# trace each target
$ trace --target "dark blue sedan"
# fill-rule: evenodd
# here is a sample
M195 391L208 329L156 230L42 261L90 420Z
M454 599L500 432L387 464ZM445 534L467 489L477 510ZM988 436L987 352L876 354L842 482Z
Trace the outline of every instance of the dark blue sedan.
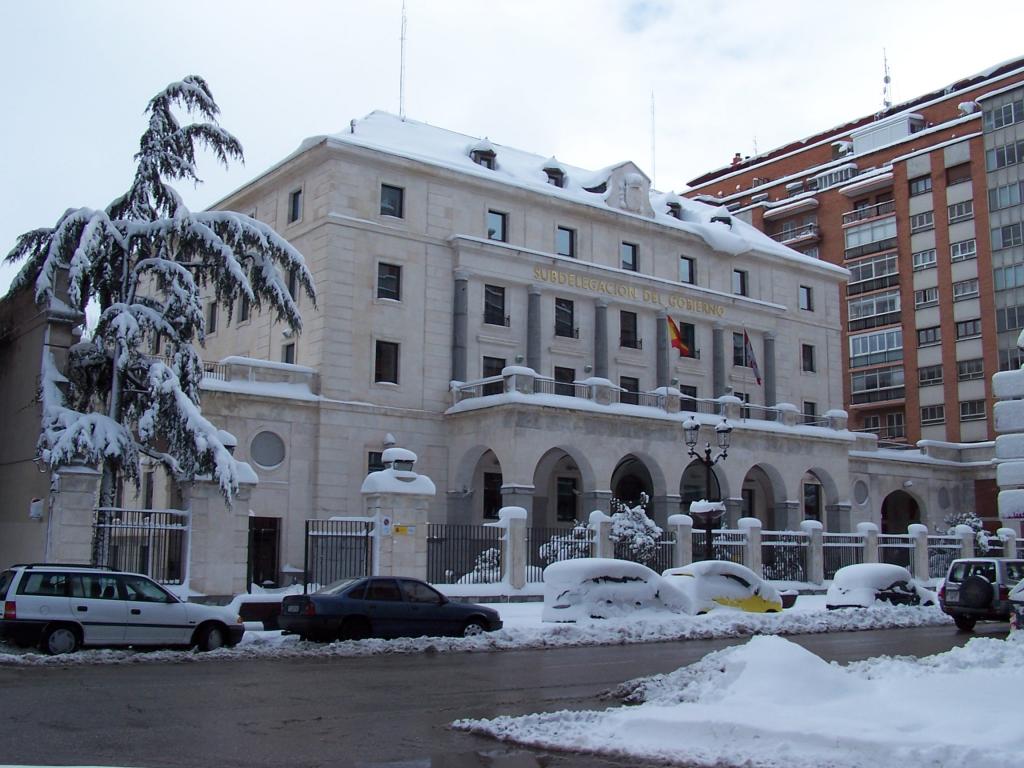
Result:
M470 603L453 602L427 583L410 578L372 577L338 581L310 594L286 596L282 602L279 625L286 633L298 635L302 638L325 642L375 637L386 638L446 635L451 636L469 636L502 628L501 616L492 608Z

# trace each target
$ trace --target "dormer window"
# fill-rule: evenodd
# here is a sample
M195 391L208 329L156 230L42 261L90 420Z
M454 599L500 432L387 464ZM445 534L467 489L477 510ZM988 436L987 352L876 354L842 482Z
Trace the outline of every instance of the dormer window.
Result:
M682 208L680 202L670 202L667 204L668 210L668 214L674 218L682 221Z
M492 170L496 169L496 153L492 145L486 137L470 149L470 156L473 162L477 164Z
M548 183L557 187L563 188L565 183L565 175L562 170L555 168L545 168L544 170L547 176Z

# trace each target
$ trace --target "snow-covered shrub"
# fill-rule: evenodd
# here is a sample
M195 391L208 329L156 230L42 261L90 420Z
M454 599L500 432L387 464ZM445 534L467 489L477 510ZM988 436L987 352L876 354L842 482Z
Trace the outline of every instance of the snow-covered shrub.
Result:
M539 547L538 554L541 560L548 565L552 563L565 560L589 557L591 552L591 532L586 522L574 521L573 527L562 534L555 535L547 542Z
M990 547L990 539L983 527L982 520L972 510L951 512L944 517L944 523L947 527L946 535L953 536L957 525L968 525L975 533L975 555L982 556L988 554Z
M496 548L490 548L483 551L476 557L473 570L463 576L458 580L457 584L485 584L501 582L500 549Z
M639 503L633 507L618 499L611 499L612 519L610 538L618 551L622 551L630 560L647 565L655 563L658 543L664 531L647 516L645 509L649 499L645 493L641 493Z

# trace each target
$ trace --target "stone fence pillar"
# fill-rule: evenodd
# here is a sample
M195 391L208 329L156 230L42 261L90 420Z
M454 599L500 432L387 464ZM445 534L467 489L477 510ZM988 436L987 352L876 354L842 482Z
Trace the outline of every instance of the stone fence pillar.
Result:
M910 524L907 529L913 546L912 550L911 569L913 577L920 581L926 581L929 577L928 527L921 524Z
M1004 547L1004 557L1008 559L1014 559L1018 557L1017 537L1016 532L1011 528L1002 527L997 530L997 535L1003 543Z
M594 557L603 558L614 558L614 545L610 537L612 522L611 517L597 510L590 513L589 522L589 527L594 533Z
M693 562L692 532L693 528L693 519L687 514L673 514L668 517L667 524L674 533L675 537L675 544L673 550L673 567L681 567L689 565Z
M879 532L878 526L874 523L870 522L862 522L857 524L857 532L863 537L863 563L875 563L879 562L878 536Z
M501 543L501 581L514 589L522 589L526 583L526 531L527 511L521 507L502 507L498 513L499 521L495 523L487 523L485 526L503 528Z
M806 576L809 583L822 584L824 580L823 535L823 525L817 520L805 520L800 523L800 528L806 535L808 540L806 570Z
M386 469L369 474L363 482L361 490L366 516L374 518L376 522L374 534L377 542L374 569L376 575L405 576L425 580L427 575L427 520L429 500L437 493L434 484L429 477L417 474L413 469L416 459L414 452L399 448L388 448L381 457Z
M954 535L960 538L961 542L961 558L970 558L975 556L975 539L976 533L970 526L964 525L957 525L954 529Z
M55 470L51 484L49 509L44 521L47 526L45 549L36 556L41 560L52 562L91 563L93 528L93 517L97 502L101 474L92 468L81 466L68 466Z
M761 536L762 524L759 519L750 517L739 518L737 525L739 530L745 534L744 565L758 575L763 574L761 547L762 538Z

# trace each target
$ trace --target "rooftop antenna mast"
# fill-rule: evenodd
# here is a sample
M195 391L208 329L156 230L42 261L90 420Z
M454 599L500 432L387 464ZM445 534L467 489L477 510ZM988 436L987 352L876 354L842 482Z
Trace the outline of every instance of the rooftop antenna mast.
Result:
M883 79L883 111L887 110L892 106L891 79L887 59L886 51L883 47L884 78Z
M655 133L655 97L653 89L651 95L651 104L650 108L651 114L651 164L652 186L656 187L656 156Z
M405 0L403 0L402 5L400 47L400 83L399 106L399 113L400 119L405 120L404 92L405 68L406 29L407 25L406 4Z

